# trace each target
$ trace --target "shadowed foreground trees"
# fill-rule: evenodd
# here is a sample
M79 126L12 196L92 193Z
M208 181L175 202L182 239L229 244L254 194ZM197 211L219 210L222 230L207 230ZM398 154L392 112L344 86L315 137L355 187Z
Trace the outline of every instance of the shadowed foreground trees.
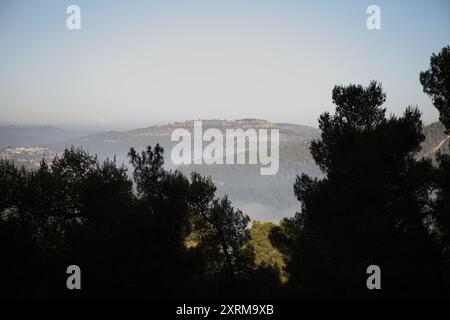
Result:
M43 162L38 170L29 172L15 168L11 162L0 160L1 218L0 222L1 296L9 298L39 298L79 296L84 297L194 298L235 297L250 297L251 290L245 288L261 288L257 291L265 296L277 289L263 290L267 283L255 280L263 274L265 279L278 279L275 270L255 267L252 247L250 246L247 226L249 218L233 208L228 200L215 198L215 188L210 179L195 174L189 179L177 171L166 171L163 167L163 150L158 144L153 150L150 146L140 154L131 148L130 155L136 189L133 193L133 183L128 177L125 167L119 166L113 161L98 162L96 158L81 150L69 149L49 165ZM82 291L70 292L66 287L66 267L73 264L80 265L82 272ZM194 245L187 245L187 240L194 232L197 237Z
M435 235L442 249L443 262L442 263L443 267L446 271L444 274L447 286L447 291L450 291L450 156L445 154L438 154L436 158L437 162L437 166L434 171L434 198L431 204L433 211L433 217L435 224ZM437 55L433 54L430 60L430 68L420 74L420 80L424 90L432 99L434 106L438 109L440 116L440 120L444 125L446 129L446 133L450 135L450 46L445 46Z
M271 241L285 256L289 290L297 297L336 297L340 298L363 297L450 297L450 156L437 154L437 168L428 160L415 161L414 156L423 140L421 116L417 109L407 108L402 117L387 117L382 106L385 101L385 95L380 84L372 82L367 88L355 85L334 87L332 96L336 109L335 115L325 113L318 119L322 133L321 140L311 143L311 154L326 176L322 181L304 175L298 176L293 190L301 204L302 211L293 218L286 218L270 233ZM450 132L450 46L431 56L429 70L420 73L420 82L440 113L440 120ZM366 268L373 264L380 266L382 273L382 290L370 292L365 286Z
M417 109L407 108L402 117L386 117L383 105L385 98L381 85L374 81L367 87L352 85L346 87L336 86L332 95L336 108L335 114L323 113L319 119L322 139L311 144L311 152L316 162L327 176L320 181L303 174L297 178L294 189L303 209L293 218L286 218L271 234L272 242L285 254L290 286L307 296L337 297L341 298L381 296L385 297L438 296L443 294L442 271L439 264L439 253L428 230L429 209L427 205L432 175L431 163L427 161L415 161L413 156L423 139L421 116ZM369 265L379 265L382 271L382 291L368 291L366 285L366 270Z
M450 46L446 46L437 54L432 54L430 61L430 66L428 70L420 73L420 81L423 87L423 91L430 96L434 105L438 109L440 116L440 120L446 128L447 131L450 135Z

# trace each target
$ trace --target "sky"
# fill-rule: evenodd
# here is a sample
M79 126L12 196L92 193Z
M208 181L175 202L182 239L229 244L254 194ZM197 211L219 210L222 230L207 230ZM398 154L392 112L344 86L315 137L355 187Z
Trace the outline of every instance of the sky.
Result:
M121 128L134 128L192 119L224 119L257 118L277 122L290 122L318 127L317 118L325 111L333 112L331 93L333 86L354 83L366 85L373 79L381 81L387 94L386 107L389 113L400 115L408 105L418 106L423 113L424 123L430 123L438 120L438 114L419 84L419 72L427 69L431 54L450 44L450 1L444 0L355 0L301 1L275 0L166 0L162 1L50 0L33 1L13 0L0 0L0 123ZM66 26L68 5L78 5L81 10L81 30L69 30ZM368 5L378 5L381 10L381 30L369 30L366 25Z

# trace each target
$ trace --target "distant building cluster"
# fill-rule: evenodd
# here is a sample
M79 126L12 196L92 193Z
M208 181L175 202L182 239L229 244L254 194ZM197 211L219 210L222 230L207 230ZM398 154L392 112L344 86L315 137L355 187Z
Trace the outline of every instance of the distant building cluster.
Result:
M50 160L59 154L59 153L47 147L35 146L30 147L26 147L6 148L0 151L0 158L9 160L14 161L15 164L19 166L23 166L27 168L37 168L39 165L42 159Z

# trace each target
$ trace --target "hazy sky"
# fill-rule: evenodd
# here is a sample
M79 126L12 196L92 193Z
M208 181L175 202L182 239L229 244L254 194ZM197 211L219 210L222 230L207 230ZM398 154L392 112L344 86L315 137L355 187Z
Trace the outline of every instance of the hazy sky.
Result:
M140 127L152 124L199 118L219 118L232 119L248 117L316 126L319 114L326 110L333 110L331 91L335 84L361 83L366 85L372 79L380 80L387 92L388 113L400 114L407 105L418 105L423 112L426 123L437 120L438 116L427 97L423 93L418 79L420 71L427 68L430 55L450 43L450 2L446 0L347 1L227 0L101 1L97 0L47 1L0 0L0 123L75 125L119 127ZM367 7L372 4L380 5L382 30L372 32L366 28ZM81 7L81 30L67 30L66 25L66 9L71 3Z

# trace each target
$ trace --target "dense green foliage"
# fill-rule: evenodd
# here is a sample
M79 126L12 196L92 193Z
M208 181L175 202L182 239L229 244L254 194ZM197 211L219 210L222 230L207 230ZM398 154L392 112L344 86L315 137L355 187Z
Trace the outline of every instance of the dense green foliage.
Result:
M280 271L280 274L282 274L284 269L284 263L282 254L275 248L273 246L269 239L270 232L277 226L274 223L268 222L252 221L252 226L250 230L251 244L254 249L255 253L255 263L258 265L268 265L273 267ZM282 280L286 279L283 276Z

